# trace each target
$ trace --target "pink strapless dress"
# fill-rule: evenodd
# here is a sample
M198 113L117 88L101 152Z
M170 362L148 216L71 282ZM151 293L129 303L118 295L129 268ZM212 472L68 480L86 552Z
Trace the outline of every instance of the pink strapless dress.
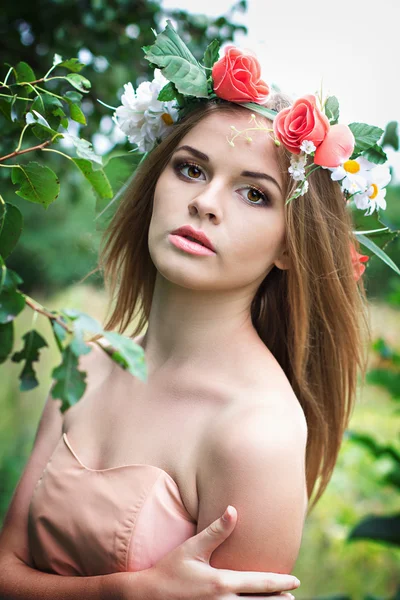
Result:
M169 474L158 467L142 464L135 464L99 470L90 469L81 462L69 443L67 435L63 434L34 490L29 511L28 531L31 555L36 569L65 576L92 576L124 571L137 571L151 567L166 554L196 533L196 523L184 507L177 484Z

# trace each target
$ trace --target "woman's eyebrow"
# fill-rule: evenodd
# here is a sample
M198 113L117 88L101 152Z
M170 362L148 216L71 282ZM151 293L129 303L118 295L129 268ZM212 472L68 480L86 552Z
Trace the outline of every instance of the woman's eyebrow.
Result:
M264 179L270 181L276 185L282 195L282 189L278 182L270 175L260 172L247 171L243 171L240 176L253 177L251 178ZM180 150L185 150L189 152L201 160L205 162L209 162L209 157L205 154L194 148L188 145L183 145L173 151L174 154Z

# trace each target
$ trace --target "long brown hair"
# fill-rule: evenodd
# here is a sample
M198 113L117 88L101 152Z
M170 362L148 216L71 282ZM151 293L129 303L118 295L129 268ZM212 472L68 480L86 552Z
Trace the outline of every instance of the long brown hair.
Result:
M367 340L369 336L367 303L362 279L355 281L350 251L350 242L359 250L358 241L352 233L352 221L338 184L331 180L329 171L321 169L310 175L308 192L285 205L286 241L290 263L289 270L281 270L274 266L259 287L251 305L252 321L260 337L281 365L303 409L308 426L306 473L309 498L315 492L309 511L314 507L329 482L356 397L358 372L364 380L367 356ZM157 271L150 257L148 246L148 233L152 212L154 191L157 181L181 139L204 118L216 111L236 113L248 110L235 104L209 101L202 103L173 127L171 132L142 162L116 211L103 236L97 269L103 272L105 285L109 290L108 320L103 328L124 333L131 323L135 323L130 336L134 337L142 331L149 318ZM283 147L276 149L286 185L285 193L287 198L293 193L296 183L288 177L289 155ZM289 103L286 98L276 94L268 106L278 110ZM275 319L267 318L273 312Z

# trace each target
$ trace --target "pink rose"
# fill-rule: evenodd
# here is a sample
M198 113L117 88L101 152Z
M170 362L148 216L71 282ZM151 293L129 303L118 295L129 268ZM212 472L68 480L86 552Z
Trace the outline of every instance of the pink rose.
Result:
M315 153L314 159L314 163L321 166L333 168L337 167L347 161L353 153L355 144L355 139L353 134L347 125L337 124L331 127L322 143L320 144Z
M353 244L351 242L350 247L351 257L353 265L354 278L356 281L361 277L365 270L365 264L370 258L366 255L359 254L356 250Z
M312 95L307 95L297 99L291 107L281 110L275 118L273 125L275 134L278 139L291 153L300 154L300 147L303 141L312 141L317 148L321 144L328 132L330 127L328 119L316 106L316 98Z
M217 96L228 101L239 103L242 102L255 102L261 104L265 102L270 92L268 85L260 79L261 70L259 62L254 53L249 50L240 50L233 45L225 47L225 56L219 60L213 65L212 72L214 91Z

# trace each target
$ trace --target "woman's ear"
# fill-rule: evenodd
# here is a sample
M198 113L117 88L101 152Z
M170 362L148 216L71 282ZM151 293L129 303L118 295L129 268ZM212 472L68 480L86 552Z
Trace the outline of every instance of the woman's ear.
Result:
M280 269L282 270L286 270L290 268L290 262L287 250L283 248L283 250L279 256L274 262L275 266Z

